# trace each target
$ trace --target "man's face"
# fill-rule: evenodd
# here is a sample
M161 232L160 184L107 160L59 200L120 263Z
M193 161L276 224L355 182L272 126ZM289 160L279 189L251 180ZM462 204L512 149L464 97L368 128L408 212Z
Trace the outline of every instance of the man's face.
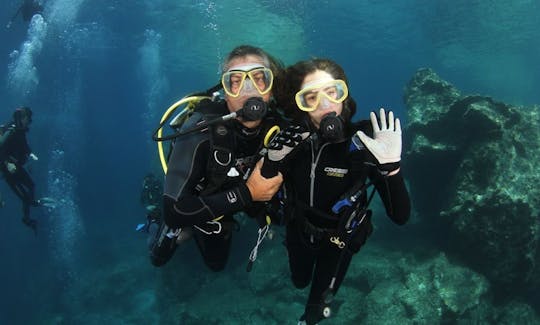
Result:
M241 90L240 93L237 97L232 97L226 94L225 98L228 108L231 113L240 110L248 99L251 97L261 97L264 101L268 103L271 97L271 91L263 95L258 94L260 93L251 92L243 93ZM247 56L235 58L228 63L228 70L236 68L234 67L239 67L251 65L259 65L264 66L264 59L256 55L247 55ZM259 125L261 121L243 121L240 117L239 120L245 127L250 128L254 128ZM247 78L243 83L250 83L253 81Z

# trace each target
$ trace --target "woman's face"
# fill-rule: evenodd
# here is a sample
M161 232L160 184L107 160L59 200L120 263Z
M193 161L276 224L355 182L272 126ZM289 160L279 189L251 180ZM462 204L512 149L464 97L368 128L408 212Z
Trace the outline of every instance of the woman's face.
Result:
M272 95L272 91L269 92L263 95L261 95L252 91L244 92L240 91L240 95L236 97L231 97L226 94L225 97L229 111L231 112L235 112L242 108L247 99L251 97L260 97L267 103L269 102ZM255 55L249 55L241 57L237 57L228 62L227 70L236 69L234 68L242 69L242 67L246 67L255 65L259 65L264 66L264 60L262 57ZM261 121L242 121L240 118L240 122L246 127L249 128L253 128L259 125ZM248 77L244 82L244 86L246 86L246 83L253 82ZM233 80L232 87L236 86L235 85Z
M322 118L329 113L334 112L338 115L340 115L342 111L343 107L343 103L335 103L322 96L319 95L319 92L316 88L314 91L307 95L306 100L309 105L309 102L316 102L318 96L319 97L317 106L315 110L308 112L310 119L317 129L319 128ZM334 79L328 72L320 70L316 70L315 72L306 75L302 83L301 88L302 89L307 86ZM324 91L321 88L320 91Z

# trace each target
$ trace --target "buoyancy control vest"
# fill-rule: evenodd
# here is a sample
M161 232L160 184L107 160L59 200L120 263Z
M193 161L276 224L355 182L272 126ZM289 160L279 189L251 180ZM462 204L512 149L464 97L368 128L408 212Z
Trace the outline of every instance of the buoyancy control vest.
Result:
M164 190L164 194L170 197L178 198L182 190L182 185L186 180L186 172L190 170L189 166L194 163L192 155L197 147L202 145L205 140L209 142L208 160L206 164L206 175L200 186L201 193L210 194L222 188L229 182L236 182L239 175L247 179L255 163L260 159L264 145L263 140L268 131L275 125L283 126L283 122L277 114L270 111L257 128L252 130L243 129L240 123L236 119L213 124L198 132L179 137L173 141L167 164L168 168ZM201 122L228 113L225 101L213 101L204 99L198 105L194 113L183 125L181 129L189 129ZM242 164L242 171L238 171L238 164Z

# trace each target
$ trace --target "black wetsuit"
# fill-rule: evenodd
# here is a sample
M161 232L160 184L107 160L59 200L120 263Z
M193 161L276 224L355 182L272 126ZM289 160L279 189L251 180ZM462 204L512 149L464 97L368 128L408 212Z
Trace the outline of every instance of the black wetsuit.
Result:
M284 176L288 186L294 188L294 209L292 220L287 224L286 244L288 252L292 281L297 288L303 288L311 284L311 288L305 312L307 324L313 324L322 319L323 293L329 286L341 257L334 287L334 294L338 290L349 266L352 257L365 242L372 230L371 215L368 214L345 249L341 249L329 240L338 230L339 219L331 210L333 205L339 200L341 196L358 182L373 181L385 207L387 215L396 223L401 225L407 222L410 214L410 206L409 197L401 173L388 177L382 176L375 166L375 158L365 150L350 152L350 140L333 144L311 139L302 145L289 163L288 171ZM368 121L363 121L350 127L355 130L361 129L368 134L373 134ZM364 194L361 199L365 204L368 195ZM348 140L354 132L349 132Z
M249 190L245 182L258 158L266 131L272 126L279 123L278 119L267 116L256 130L252 134L243 128L238 121L232 120L212 126L209 131L178 137L170 155L164 189L163 214L164 222L158 232L151 249L151 260L154 265L159 266L164 264L170 259L176 248L176 239L179 229L194 226L193 233L197 244L207 266L216 272L224 268L229 255L234 222L233 214L242 210L252 217L259 204L253 204ZM196 110L200 116L193 116L183 128L188 129L204 115L207 119L229 113L224 102L215 103L208 101L203 101ZM204 233L218 230L221 226L221 232L209 234ZM208 222L221 217L218 224Z
M25 170L24 165L26 163L31 152L26 136L27 129L16 128L14 122L3 128L2 134L10 133L5 139L3 144L0 145L0 168L2 175L15 194L21 199L23 207L23 223L28 224L33 222L29 215L30 206L37 206L34 196L35 185L27 171ZM7 167L8 163L12 163L16 166L16 170L12 173L8 171Z

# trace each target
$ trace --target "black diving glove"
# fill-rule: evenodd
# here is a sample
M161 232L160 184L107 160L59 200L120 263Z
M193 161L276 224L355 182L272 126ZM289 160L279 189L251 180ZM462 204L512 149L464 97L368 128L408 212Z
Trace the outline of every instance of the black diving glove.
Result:
M261 168L261 175L266 178L271 178L277 176L279 169L279 165L293 150L297 145L309 136L309 132L305 131L301 126L295 125L290 125L290 126L279 132L271 141L268 146L268 150Z

